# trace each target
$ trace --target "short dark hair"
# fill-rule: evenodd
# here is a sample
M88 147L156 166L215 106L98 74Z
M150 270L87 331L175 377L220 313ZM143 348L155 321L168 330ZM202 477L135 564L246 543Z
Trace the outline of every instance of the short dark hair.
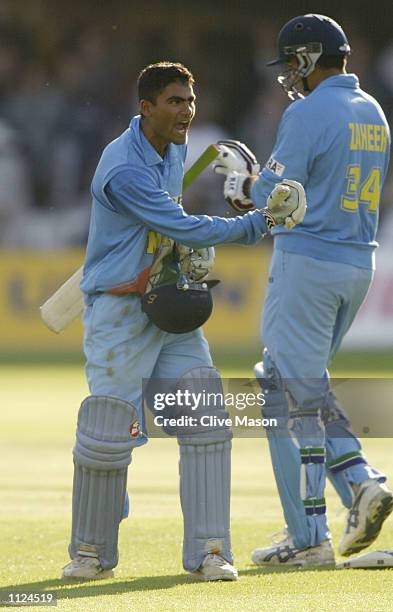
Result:
M155 103L158 95L171 83L176 81L193 86L194 82L194 78L191 72L181 63L176 63L164 61L149 65L140 72L137 82L138 94L139 101L143 99Z
M344 66L345 55L326 55L322 54L316 63L316 64L322 68L326 68L327 69L332 68L336 68L341 70Z

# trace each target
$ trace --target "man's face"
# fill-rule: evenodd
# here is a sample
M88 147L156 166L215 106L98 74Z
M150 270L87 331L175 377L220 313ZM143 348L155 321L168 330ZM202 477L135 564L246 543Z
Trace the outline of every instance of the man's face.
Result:
M176 81L167 86L157 97L155 103L144 100L141 101L141 112L146 119L148 124L148 130L151 142L158 150L161 149L171 142L179 145L185 143L189 127L195 114L195 96L192 86Z
M292 101L298 97L304 97L304 84L301 76L299 72L299 64L297 58L293 55L289 55L287 61L277 79L279 83L287 94Z

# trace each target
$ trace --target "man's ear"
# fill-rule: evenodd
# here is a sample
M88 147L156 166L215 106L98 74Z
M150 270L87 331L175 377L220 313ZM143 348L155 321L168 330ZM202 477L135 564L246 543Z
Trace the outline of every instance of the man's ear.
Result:
M148 100L144 99L142 99L139 104L139 108L140 114L144 117L149 117L152 115L152 111L154 106L154 104Z

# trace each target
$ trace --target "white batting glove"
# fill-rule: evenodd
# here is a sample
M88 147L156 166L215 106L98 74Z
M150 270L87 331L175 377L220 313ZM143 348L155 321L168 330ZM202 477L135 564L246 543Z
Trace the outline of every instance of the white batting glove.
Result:
M249 175L245 174L241 174L235 171L228 173L225 181L223 190L224 194L224 197L230 206L237 212L243 213L254 209L255 207L252 201L244 192L244 183L249 180Z
M304 189L300 183L296 181L286 179L276 185L267 199L267 207L263 210L267 219L268 228L270 229L277 224L283 224L287 229L291 229L297 224L303 221L307 208L306 197Z
M258 175L260 170L260 166L253 152L245 145L239 141L231 140L220 140L217 144L220 151L218 156L213 164L213 168L215 172L226 176L233 171L249 175Z
M176 246L179 254L181 270L194 282L198 282L204 279L210 272L214 266L215 254L214 247L207 247L198 249L194 249L185 245L177 244Z

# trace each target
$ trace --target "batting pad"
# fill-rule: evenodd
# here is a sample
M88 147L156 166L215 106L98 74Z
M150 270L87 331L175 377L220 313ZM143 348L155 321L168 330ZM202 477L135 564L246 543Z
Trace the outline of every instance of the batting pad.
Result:
M183 374L176 384L176 389L193 394L203 393L205 390L209 395L209 399L203 400L196 410L190 410L183 412L177 408L176 413L172 416L180 416L182 413L196 418L197 423L187 428L183 428L181 432L172 427L164 427L165 431L171 435L177 434L179 444L210 444L232 439L232 432L228 426L222 424L229 415L225 410L225 405L222 398L224 394L220 375L216 368L208 366L200 366L202 367L193 368ZM219 398L217 402L213 399L213 395ZM217 420L213 420L215 416Z
M132 404L115 398L100 396L90 396L83 401L79 411L75 447L73 452L74 460L74 469L71 542L69 548L70 558L75 558L79 552L98 557L103 569L110 569L116 566L118 561L118 534L119 524L122 518L126 492L127 468L131 461L131 451L135 443L130 433L130 426L138 419L136 410Z
M365 554L351 559L337 564L336 569L384 569L393 567L393 550L387 550L385 551L376 551Z
M265 395L265 404L261 410L264 417L277 419L278 427L270 427L266 429L273 470L288 530L293 538L296 547L303 549L317 545L329 536L326 521L326 509L324 496L325 468L324 428L318 416L318 412L313 405L300 407L296 405L291 407L295 410L289 419L288 396L285 391L281 376L265 348L262 362L257 363L254 368L255 375Z
M199 568L205 556L210 553L219 554L232 564L233 559L230 542L229 516L230 512L230 463L231 441L226 441L221 443L192 445L184 444L180 446L180 495L184 521L183 564L185 569L193 572Z

